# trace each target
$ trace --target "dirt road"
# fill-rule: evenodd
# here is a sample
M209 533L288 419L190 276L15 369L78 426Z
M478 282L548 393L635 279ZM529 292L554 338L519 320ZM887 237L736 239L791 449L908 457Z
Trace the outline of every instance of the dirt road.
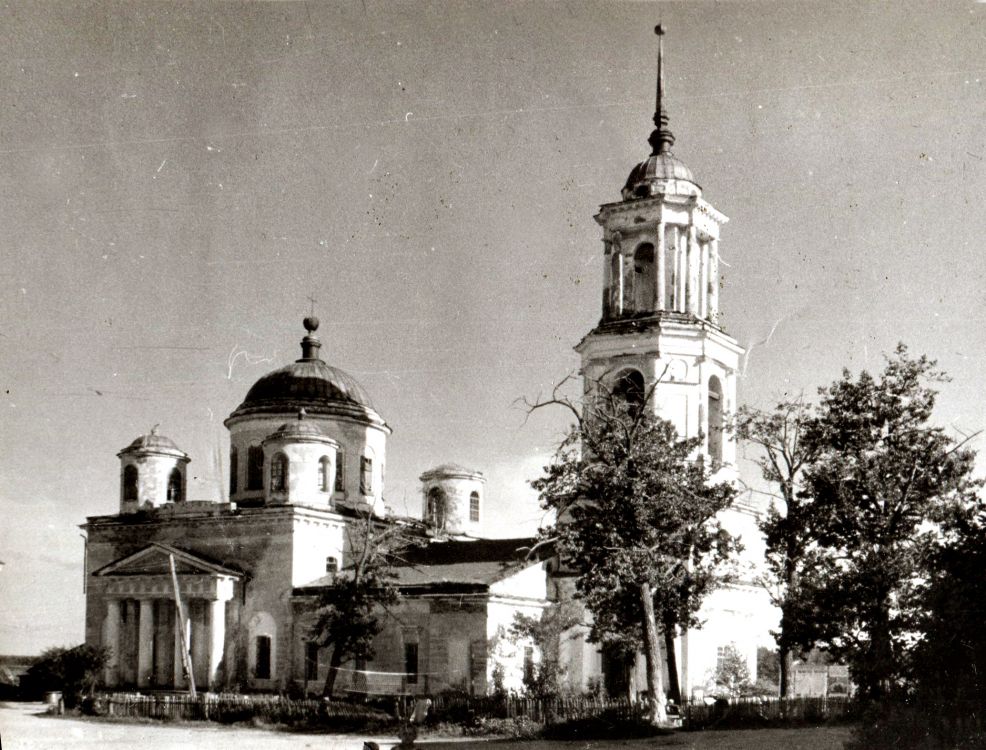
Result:
M101 750L105 748L140 748L144 750L293 750L362 750L364 738L353 736L286 733L262 729L218 725L204 722L180 724L153 723L131 724L46 716L42 703L0 703L0 740L3 750ZM697 732L683 732L646 739L630 740L559 742L540 741L487 743L480 741L427 740L417 743L425 750L527 750L654 750L658 748L673 748L677 750L840 750L852 731L847 727L820 727L816 728ZM382 750L388 750L398 743L396 737L366 737L377 742Z
M0 703L0 740L3 750L58 750L62 749L97 750L104 748L139 748L147 750L300 750L307 748L322 750L362 750L363 738L335 735L295 734L250 728L230 727L206 723L172 725L159 723L135 724L101 722L68 717L51 717L43 715L45 708L41 703ZM381 748L389 748L398 743L396 737L375 737Z

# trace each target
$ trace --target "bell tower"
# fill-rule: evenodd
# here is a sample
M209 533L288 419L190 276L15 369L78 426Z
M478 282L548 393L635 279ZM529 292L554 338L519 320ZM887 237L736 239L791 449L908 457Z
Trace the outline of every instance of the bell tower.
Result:
M714 466L735 474L735 440L723 429L725 416L736 408L736 371L743 348L722 329L719 313L719 235L728 218L706 201L689 168L670 151L675 142L665 107L663 71L663 28L658 26L657 84L654 129L649 138L651 154L633 168L623 188L621 201L602 205L595 219L602 228L603 254L602 320L575 348L581 357L586 394L601 387L641 393L657 381L652 403L657 415L672 422L682 437L704 436L703 451Z

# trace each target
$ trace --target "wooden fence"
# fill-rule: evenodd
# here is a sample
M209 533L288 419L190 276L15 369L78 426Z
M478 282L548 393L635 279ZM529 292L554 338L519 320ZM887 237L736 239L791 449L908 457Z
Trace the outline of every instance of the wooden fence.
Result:
M641 704L632 703L625 699L605 699L593 696L538 698L531 698L512 695L504 696L472 696L450 694L435 696L429 714L437 721L445 720L460 723L475 719L496 718L527 718L538 724L551 724L572 720L578 720L596 717L604 714L615 719L632 719L641 716L644 708Z
M115 693L98 696L97 701L100 712L111 716L148 718L166 720L202 720L222 722L246 721L256 717L270 722L287 724L344 723L356 725L364 721L386 721L396 708L403 712L410 709L377 701L377 708L365 704L342 701L327 702L316 699L292 699L267 695L205 694L193 699L185 694L159 694L149 695ZM474 723L479 720L525 718L535 723L546 725L603 717L610 721L636 720L642 717L647 709L643 703L589 696L576 697L534 698L515 696L477 696L441 694L434 697L429 712L429 722ZM680 707L681 724L687 729L726 726L796 724L843 720L850 717L853 705L850 699L843 697L815 698L748 698L710 704L692 703Z
M243 721L258 717L274 723L300 724L322 719L357 721L370 718L380 718L380 713L361 705L342 702L328 702L312 699L295 700L273 696L258 696L234 694L206 694L193 698L185 694L160 694L148 695L115 693L102 695L97 698L97 707L110 716L147 718L169 720L201 720L225 722Z

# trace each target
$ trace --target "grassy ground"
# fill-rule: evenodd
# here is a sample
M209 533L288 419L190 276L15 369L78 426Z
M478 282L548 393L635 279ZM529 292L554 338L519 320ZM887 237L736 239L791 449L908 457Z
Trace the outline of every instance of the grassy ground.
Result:
M674 748L678 750L842 750L843 744L850 736L852 728L824 726L789 729L769 729L691 732L679 732L669 735L633 740L553 741L491 741L489 750L609 750L613 748L624 748L628 750L645 750L651 748ZM451 741L440 741L426 744L427 750L461 750L462 745Z

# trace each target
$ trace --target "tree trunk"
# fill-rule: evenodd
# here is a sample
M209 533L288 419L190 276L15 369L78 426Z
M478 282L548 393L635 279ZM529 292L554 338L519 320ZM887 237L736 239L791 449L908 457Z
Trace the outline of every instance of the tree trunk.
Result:
M678 672L674 635L675 629L673 624L665 623L663 627L663 634L667 659L667 666L669 679L668 690L668 697L677 704L681 705L681 693Z
M323 696L329 698L333 697L335 683L341 663L341 653L339 648L336 644L333 648L327 675L323 690Z
M640 588L640 594L643 613L643 643L646 668L648 695L650 706L648 714L648 720L655 725L662 725L667 723L667 717L665 707L665 699L658 633L654 617L654 609L652 592L649 583L643 583Z
M782 698L788 697L789 689L789 676L792 663L792 656L790 650L786 647L778 647L778 653L780 676L779 693Z

